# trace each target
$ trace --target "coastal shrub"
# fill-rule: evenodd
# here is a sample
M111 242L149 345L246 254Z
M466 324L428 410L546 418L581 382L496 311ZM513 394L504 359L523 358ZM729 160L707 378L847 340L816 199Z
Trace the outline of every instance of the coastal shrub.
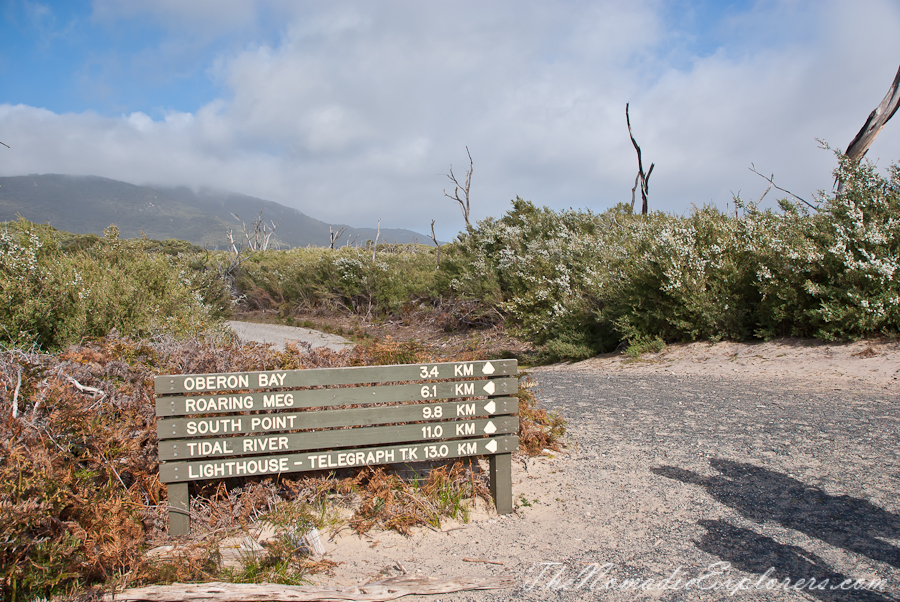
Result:
M435 248L424 245L380 245L376 248L346 246L338 249L318 248L300 248L289 250L274 250L252 255L242 263L235 282L247 297L248 303L253 309L276 308L286 315L298 308L309 310L319 307L342 310L365 316L372 317L398 312L406 305L417 299L427 299L435 296L434 281L437 265Z
M201 332L230 310L229 301L219 278L213 271L200 269L193 256L171 255L149 252L142 240L122 241L114 227L107 229L107 237L67 252L61 245L52 228L20 220L4 226L0 239L0 342L17 347L36 346L48 350L59 349L87 338L100 338L114 330L126 335L149 336L164 332L185 335Z
M475 299L501 312L515 332L541 346L539 360L578 359L615 348L622 340L631 344L658 338L664 342L799 336L845 339L883 334L896 335L900 329L900 168L893 164L884 178L869 163L855 164L839 154L835 176L845 183L842 193L818 194L818 212L782 199L778 210L763 210L736 197L736 213L725 213L712 206L693 209L686 217L658 212L637 216L624 204L597 215L586 210L553 211L516 198L503 218L483 220L460 236L445 252L438 283L444 294Z
M900 329L900 166L891 164L886 178L878 174L873 164L866 162L858 164L837 153L839 164L834 176L845 184L842 194L820 195L822 209L816 217L814 234L822 255L816 279L811 281L807 292L818 301L811 310L817 329L817 335L827 339L843 339L880 334L896 334Z
M708 339L745 339L751 337L760 295L754 286L756 276L755 240L766 237L765 222L752 213L739 218L727 216L713 207L703 207L683 219L657 213L630 220L632 225L625 251L619 254L618 277L608 288L595 292L602 300L600 318L611 325L624 340L633 341L649 337L661 337L668 341Z
M597 298L589 291L600 286L610 277L615 255L614 249L598 244L610 231L615 215L570 210L557 213L517 198L509 212L499 219L487 219L459 237L445 253L438 285L445 294L476 300L505 314L514 332L543 346L547 360L565 357L587 357L596 353L597 348L613 342L613 333L595 318Z

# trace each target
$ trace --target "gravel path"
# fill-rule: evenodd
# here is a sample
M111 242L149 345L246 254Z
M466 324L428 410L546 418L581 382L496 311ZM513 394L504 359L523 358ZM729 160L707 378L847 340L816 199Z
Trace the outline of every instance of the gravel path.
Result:
M233 321L227 321L228 325L242 341L249 341L273 345L277 349L284 349L286 343L295 343L308 344L313 348L326 348L336 351L352 348L355 344L343 337L310 329L273 324Z
M835 390L831 385L702 376L643 375L546 369L532 372L539 384L538 399L570 421L571 446L568 453L514 464L513 491L519 507L513 516L484 515L458 529L444 524L444 533L426 531L406 539L391 533L372 534L369 539L342 538L328 556L343 563L331 582L358 583L378 576L378 571L399 561L408 571L433 576L514 575L520 584L516 589L409 598L403 600L726 600L900 600L900 396L894 390ZM839 591L829 588L846 580L870 580L874 578L887 580L876 590ZM785 591L787 583L804 591Z

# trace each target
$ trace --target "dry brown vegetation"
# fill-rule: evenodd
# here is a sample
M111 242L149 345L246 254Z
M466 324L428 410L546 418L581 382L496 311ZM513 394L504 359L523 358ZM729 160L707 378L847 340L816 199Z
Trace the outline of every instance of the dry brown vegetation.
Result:
M396 342L411 343L427 354L455 359L461 354L479 355L486 358L515 357L525 361L535 353L535 347L527 341L512 335L498 316L495 324L478 323L473 315L479 307L473 302L442 302L424 307L407 306L395 313L374 319L344 311L338 311L323 307L312 309L295 308L287 319L280 316L277 309L263 309L236 312L235 319L252 322L273 323L305 327L345 336L361 342L374 339L391 339Z
M0 354L0 585L7 600L70 591L92 584L111 586L176 580L222 578L214 544L227 530L244 527L266 515L277 516L288 502L312 524L329 515L325 506L341 506L349 512L349 525L359 533L376 526L406 532L415 525L437 525L442 517L460 513L464 499L488 496L484 476L464 461L444 466L410 482L384 469L362 469L343 475L308 473L296 479L249 478L207 483L193 491L194 545L187 551L164 561L146 558L146 548L173 542L166 535L166 489L159 481L152 377L158 374L294 369L445 360L411 341L374 340L347 353L289 347L283 351L260 345L242 345L228 339L132 340L113 334L101 340L70 348L60 355L8 350ZM562 425L534 406L534 397L523 387L520 402L522 448L530 452L558 446ZM456 360L483 357L477 349L452 356ZM305 566L305 571L324 567L327 563Z

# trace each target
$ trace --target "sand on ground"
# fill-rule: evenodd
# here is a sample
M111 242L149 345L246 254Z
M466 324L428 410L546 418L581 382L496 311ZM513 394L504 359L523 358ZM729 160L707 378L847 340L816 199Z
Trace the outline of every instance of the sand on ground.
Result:
M715 451L699 455L691 451L669 450L671 463L644 456L647 449L624 442L607 450L584 452L591 437L606 430L602 423L588 427L571 423L570 449L533 458L515 457L512 476L516 513L500 516L482 504L473 509L469 522L445 521L439 529L418 529L408 538L393 532L371 532L360 537L345 530L325 537L326 557L338 564L331 574L316 576L316 583L344 586L363 583L403 572L438 577L513 575L521 582L517 592L465 592L440 599L468 600L526 598L542 599L559 591L528 590L529 579L537 580L540 560L573 559L585 545L601 557L606 546L615 549L617 568L658 545L663 558L703 562L703 553L697 551L709 538L687 539L683 533L693 533L709 518L728 520L751 533L755 522L747 522L698 487L652 475L653 464L681 463L695 471L690 474L713 473L709 465ZM701 391L707 375L712 383L731 382L731 391L741 392L741 383L757 384L769 392L796 390L817 394L830 395L832 400L866 398L860 411L889 412L895 420L900 397L900 341L873 340L842 344L806 340L784 339L750 344L724 342L672 345L659 352L633 359L621 354L608 354L577 363L550 366L529 370L538 383L549 373L588 373L602 377L657 375L679 377ZM722 451L742 466L758 466L762 473L790 480L797 474L835 496L828 500L852 499L897 512L896 503L890 501L893 484L841 488L835 483L844 468L840 455L857 442L848 438L843 452L829 449L829 443L804 438L811 451L794 456L776 451ZM762 527L761 541L785 541L791 544L771 544L780 552L791 555L799 542L825 559L821 564L840 574L877 575L883 566L862 557L847 562L846 553L805 537L771 521ZM671 523L681 524L677 544L653 534L670 528ZM566 592L566 599L597 599L597 592ZM727 592L707 597L681 592L692 599L728 599ZM631 599L632 591L603 599ZM835 455L837 468L825 467L831 455ZM663 562L656 570L662 575L671 568ZM867 469L847 460L864 475Z

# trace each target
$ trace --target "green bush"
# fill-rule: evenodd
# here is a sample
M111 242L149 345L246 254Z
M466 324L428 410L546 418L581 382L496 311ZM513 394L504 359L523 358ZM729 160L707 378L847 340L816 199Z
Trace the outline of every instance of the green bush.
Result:
M757 270L756 241L768 234L757 214L748 214L741 218L729 217L712 207L703 207L684 219L654 213L634 220L627 251L620 254L619 277L612 287L596 292L604 301L600 315L602 320L611 324L623 338L631 341L644 337L659 336L668 341L705 339L745 339L752 336L760 296L754 285Z
M837 195L819 195L824 208L816 217L815 237L821 253L821 260L808 288L809 294L818 301L810 311L817 328L817 335L827 339L842 339L881 334L896 334L900 329L900 168L895 163L890 167L888 180L879 175L871 163L856 164L839 154L839 165L834 175L844 183L844 192Z
M87 338L100 338L115 330L124 335L149 336L165 332L183 335L196 333L208 327L229 310L229 301L217 274L211 270L202 270L193 256L174 256L149 252L146 248L151 242L139 240L121 241L114 226L108 229L106 239L98 239L90 245L76 245L72 251L63 250L53 228L21 220L7 225L0 235L0 311L0 341L16 346L37 346L48 350L59 349Z
M517 334L545 346L545 360L590 356L605 345L613 343L614 335L595 318L598 299L589 292L602 286L611 276L615 253L602 245L603 237L613 240L617 214L611 212L598 216L590 212L565 211L557 213L517 198L511 211L498 220L486 219L463 235L446 251L441 267L440 287L446 294L477 300L504 313Z
M436 252L432 246L412 245L378 245L377 249L346 246L338 249L316 248L300 248L284 251L277 250L253 254L243 262L236 276L236 285L247 297L252 308L276 307L286 316L297 308L310 309L322 306L332 309L339 309L371 317L397 312L415 299L428 299L435 295L434 281L437 269Z
M845 339L881 334L896 335L900 329L900 170L895 164L886 180L869 164L856 165L839 154L835 175L846 184L841 194L819 194L819 210L813 214L785 199L780 211L764 210L738 201L739 215L726 214L713 207L698 208L684 218L665 214L632 215L628 206L619 206L597 215L589 211L553 211L516 198L505 217L484 220L463 234L446 250L438 285L445 294L474 299L501 310L517 333L542 346L541 360L578 359L614 348L622 340L636 345L641 341L745 340L756 337L799 336Z

